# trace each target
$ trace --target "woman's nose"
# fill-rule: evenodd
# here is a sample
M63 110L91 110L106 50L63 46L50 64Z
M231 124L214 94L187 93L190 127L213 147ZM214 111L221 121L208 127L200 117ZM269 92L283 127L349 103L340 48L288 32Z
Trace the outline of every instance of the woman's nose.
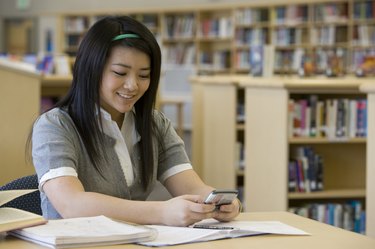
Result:
M126 78L124 84L124 88L128 89L129 91L133 91L137 89L138 87L138 85L136 77L132 76L130 76Z

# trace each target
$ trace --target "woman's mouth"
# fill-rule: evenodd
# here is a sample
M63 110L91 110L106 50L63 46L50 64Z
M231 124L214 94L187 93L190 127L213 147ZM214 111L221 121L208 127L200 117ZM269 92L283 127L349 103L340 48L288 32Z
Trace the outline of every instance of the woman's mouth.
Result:
M133 95L125 94L121 93L117 93L119 96L125 99L131 99L135 96Z

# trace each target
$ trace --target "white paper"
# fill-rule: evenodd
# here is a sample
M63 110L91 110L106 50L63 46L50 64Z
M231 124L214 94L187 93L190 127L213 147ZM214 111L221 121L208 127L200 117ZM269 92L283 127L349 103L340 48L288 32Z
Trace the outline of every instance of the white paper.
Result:
M232 227L237 229L257 232L262 233L276 234L293 235L308 235L308 233L296 228L278 221L234 221L228 222L222 223L224 222L219 222L213 219L208 219L195 224L200 224L216 226Z
M140 244L148 246L163 246L181 244L215 240L219 239L258 235L265 234L295 235L309 235L308 233L278 221L245 221L219 222L213 219L208 219L195 224L219 227L231 227L234 229L226 229L222 230L218 229L201 229L190 227L182 227L160 226L154 225L150 226L158 231L158 236L154 240L147 242L141 242Z

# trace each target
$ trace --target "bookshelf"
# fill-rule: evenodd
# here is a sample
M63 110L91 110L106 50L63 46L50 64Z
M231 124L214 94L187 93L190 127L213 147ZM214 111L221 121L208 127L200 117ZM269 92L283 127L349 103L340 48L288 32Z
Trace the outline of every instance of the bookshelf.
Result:
M161 24L162 36L162 51L165 65L196 65L196 51L197 43L195 39L196 35L197 18L197 14L192 11L188 11L180 13L171 12L163 13L161 17L163 26Z
M60 20L58 30L60 30L62 38L62 43L58 43L58 52L62 52L74 58L78 49L79 44L89 28L99 19L106 14L104 11L103 13L75 14L68 14L60 16ZM141 13L137 12L127 13L127 14L141 22L151 30L157 38L161 35L160 24L161 20L161 16L157 13L150 13L146 11Z
M257 79L250 79L242 81L241 85L245 87L246 103L245 107L246 117L246 139L244 187L246 195L245 203L252 206L250 210L281 208L299 213L308 212L306 208L316 208L323 209L323 214L327 217L329 213L328 208L339 206L344 211L351 205L361 205L360 209L365 209L367 215L371 215L371 209L366 205L373 198L371 194L367 195L366 176L369 166L366 162L366 151L367 139L361 135L351 138L349 134L340 137L339 133L322 136L312 137L305 135L298 137L290 133L290 100L314 96L327 100L336 99L343 100L348 98L354 100L368 98L358 89L363 81L353 78L323 79L284 79L280 84L270 83L263 86L254 83ZM318 171L318 179L310 176L311 169L316 170L314 162L307 161L308 169L299 167L304 177L302 190L296 190L295 186L290 191L291 175L291 162L295 162L297 150L300 164L305 165L300 155L301 149L306 153L308 148L319 158L322 170L322 189L307 189L307 178L311 183L316 180L318 186L320 175ZM272 185L259 181L265 177L271 179ZM338 123L335 118L335 132L339 130ZM274 201L276 195L282 196L278 202ZM367 227L371 227L371 223L367 219ZM311 160L306 155L306 160ZM254 188L260 191L254 192Z
M63 28L64 32L63 39L63 46L62 51L68 55L73 56L74 56L83 37L87 31L94 21L92 16L91 16L70 15L72 16L65 16L63 22Z
M234 50L233 71L236 73L247 73L251 70L250 57L250 50L251 46L258 46L262 44L270 44L269 31L269 9L266 7L261 7L253 8L245 7L243 8L239 8L234 11L235 32L234 35Z
M199 42L198 51L198 72L209 74L222 73L229 73L232 67L232 52L233 28L233 15L232 10L205 11L199 11L199 24L197 37Z
M201 133L194 138L192 143L198 143L201 158L194 158L193 164L204 162L202 176L208 183L221 188L235 188L240 187L243 191L244 205L247 211L264 211L287 210L293 207L303 207L307 204L321 203L326 204L335 203L344 204L354 200L358 201L366 211L367 234L374 236L373 230L375 225L372 211L374 196L371 184L374 174L370 174L373 167L368 152L371 147L371 129L368 130L368 137L339 138L315 137L289 137L289 115L288 106L290 99L297 99L303 96L317 95L323 99L333 98L346 99L367 99L369 108L371 104L371 97L359 87L370 80L351 77L341 78L311 78L283 77L261 78L233 75L222 76L198 76L192 79L194 95L200 104L200 110L193 109L193 120L197 120L194 125L201 126ZM322 191L300 192L288 192L288 167L292 152L296 147L309 146L324 159L323 174L324 187ZM244 145L244 169L238 169L238 142ZM244 106L244 123L238 121L238 103ZM216 172L215 177L211 176L209 172ZM368 128L372 124L369 115ZM367 108L368 115L372 112ZM372 88L374 83L368 83Z
M263 45L273 46L275 59L271 66L274 74L283 75L294 75L300 73L300 69L306 60L312 60L315 64L313 75L338 74L355 74L365 58L375 56L375 42L374 38L375 26L375 1L363 0L316 0L307 2L298 0L292 0L285 4L280 1L267 3L253 3L230 5L221 4L211 6L189 7L178 9L151 10L128 9L95 13L74 13L61 16L61 41L59 52L64 52L73 56L82 37L95 20L106 13L125 14L132 16L144 23L157 37L163 49L164 63L168 65L193 65L197 67L197 74L201 75L226 74L230 73L241 74L251 73L251 47ZM375 69L367 73L375 76ZM337 60L340 64L336 65Z

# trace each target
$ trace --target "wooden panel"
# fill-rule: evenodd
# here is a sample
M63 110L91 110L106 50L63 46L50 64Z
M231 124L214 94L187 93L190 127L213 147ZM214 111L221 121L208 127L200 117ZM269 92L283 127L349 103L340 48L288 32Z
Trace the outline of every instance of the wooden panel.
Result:
M287 209L287 127L287 106L288 96L286 90L282 88L277 88L271 89L246 87L245 104L246 121L245 136L245 172L244 193L245 205L246 211L282 211Z
M192 84L192 99L195 101L192 101L192 161L194 169L202 179L204 178L203 173L203 160L204 156L203 147L203 115L202 110L204 103L202 95L203 89L202 91L203 86L199 84Z
M33 173L34 169L31 165L27 164L25 158L25 143L33 122L39 113L40 105L40 81L38 77L23 74L14 70L7 70L0 66L0 118L1 116L0 128L0 186L16 178Z
M206 183L216 188L236 188L235 167L235 161L236 123L236 87L233 85L203 85L203 98L205 102L203 109L203 134L204 164L203 175Z
M288 194L289 200L302 200L306 201L308 199L316 200L323 199L352 198L364 198L366 197L366 193L365 189L346 189L342 190L329 190L319 191L307 193L296 193L298 192Z
M367 115L368 121L367 125L368 129L367 146L367 159L366 182L366 234L374 238L375 238L375 178L375 118L375 86L372 92L368 96L368 106Z

